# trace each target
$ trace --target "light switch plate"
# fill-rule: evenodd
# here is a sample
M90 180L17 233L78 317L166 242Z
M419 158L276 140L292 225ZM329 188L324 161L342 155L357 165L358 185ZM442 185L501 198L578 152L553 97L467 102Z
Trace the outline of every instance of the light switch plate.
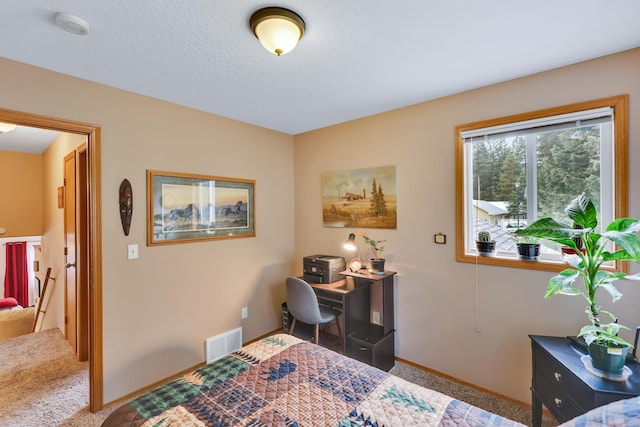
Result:
M377 325L381 325L380 312L376 311L373 311L372 314L372 323Z
M136 244L130 244L129 246L128 244L127 258L131 260L132 259L137 259L138 257L138 245Z

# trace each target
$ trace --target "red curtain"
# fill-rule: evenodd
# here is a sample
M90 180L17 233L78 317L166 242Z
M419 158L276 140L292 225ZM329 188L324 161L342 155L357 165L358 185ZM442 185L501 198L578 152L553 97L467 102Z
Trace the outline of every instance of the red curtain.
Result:
M27 251L27 242L15 242L6 244L6 268L4 286L4 297L14 297L22 307L26 307L29 305L28 290L28 274Z

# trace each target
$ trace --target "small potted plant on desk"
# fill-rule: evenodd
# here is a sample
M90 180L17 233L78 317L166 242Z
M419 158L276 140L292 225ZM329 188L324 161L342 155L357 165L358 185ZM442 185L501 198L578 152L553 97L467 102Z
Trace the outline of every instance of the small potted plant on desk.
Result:
M372 258L370 258L370 267L369 272L376 274L384 274L385 263L385 259L380 257L385 248L382 244L387 240L374 240L368 237L366 234L362 233L362 236L366 243L371 247L372 253Z
M476 245L478 252L480 256L492 256L495 250L495 241L491 237L491 233L488 231L479 231L477 234Z
M589 198L584 193L571 201L564 212L576 225L566 225L549 218L540 219L524 229L516 231L517 235L541 238L543 243L550 241L573 249L573 254L564 254L564 260L571 266L549 280L545 299L557 294L570 295L582 295L587 301L586 313L590 323L581 328L579 335L583 337L588 348L590 360L583 361L589 371L605 378L611 373L614 377L622 374L627 353L632 346L629 342L618 336L619 329L630 329L617 323L617 317L610 312L601 309L596 300L597 291L601 288L608 292L614 302L620 299L622 295L613 284L617 279L640 280L640 274L632 275L603 268L603 263L614 260L640 262L640 241L637 234L640 229L640 221L633 218L619 218L610 223L602 234L596 230L597 220L595 207ZM573 287L578 277L582 278L584 289ZM602 323L601 315L607 315L611 323ZM609 252L613 242L620 249ZM588 368L595 368L595 372Z
M539 255L540 251L540 247L539 238L532 236L521 236L515 235L514 240L516 241L517 251L520 259L526 261L536 261Z

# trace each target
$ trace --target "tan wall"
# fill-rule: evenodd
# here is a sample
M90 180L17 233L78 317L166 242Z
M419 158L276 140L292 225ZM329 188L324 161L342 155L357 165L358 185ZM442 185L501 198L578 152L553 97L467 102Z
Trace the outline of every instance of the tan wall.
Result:
M43 231L43 209L42 196L43 192L42 171L42 154L22 153L7 151L0 151L0 182L1 190L0 213L0 228L6 229L6 233L1 237L32 236L41 236Z
M455 259L455 192L454 187L455 125L626 93L630 95L629 141L630 173L630 215L640 217L640 194L636 189L640 174L637 162L640 156L640 48L630 51L499 84L296 136L295 141L296 271L302 271L301 257L314 253L328 253L350 257L340 246L350 230L322 228L320 178L323 172L389 165L397 166L397 230L367 230L370 238L387 240L385 254L388 269L397 270L396 299L397 356L525 402L530 402L531 367L529 334L575 335L585 320L583 299L559 296L545 301L544 294L551 273L491 266L457 263ZM621 324L640 325L637 303L640 299L640 287L634 282L620 282L619 289L627 295L612 307L604 294L601 303L619 315ZM439 231L448 235L446 246L433 244L433 235Z
M254 126L0 58L0 79L6 82L0 102L0 107L100 125L102 140L102 225L104 368L104 401L108 402L203 361L204 339L241 325L245 341L280 327L280 305L284 299L284 278L291 272L294 252L293 157L293 137ZM152 169L252 179L256 180L256 237L150 247L146 247L145 172ZM118 210L118 188L124 177L132 183L134 199L133 219L129 236L124 236ZM139 244L139 260L127 260L127 244ZM249 319L241 321L241 307L248 307Z
M86 142L86 138L80 135L61 133L59 137L51 144L43 154L43 166L44 188L43 194L44 214L44 233L42 238L40 268L38 276L43 284L47 268L51 268L51 277L55 280L49 281L42 309L46 312L42 318L42 330L57 327L65 334L64 311L64 266L65 262L64 249L65 245L64 238L64 209L58 207L57 188L64 185L64 157L80 145Z

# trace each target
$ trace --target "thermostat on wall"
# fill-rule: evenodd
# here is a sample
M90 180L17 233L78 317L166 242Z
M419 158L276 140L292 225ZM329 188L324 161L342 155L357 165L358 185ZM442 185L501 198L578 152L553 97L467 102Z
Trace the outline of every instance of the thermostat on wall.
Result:
M434 242L437 244L446 244L446 235L441 233L438 233L434 235Z

